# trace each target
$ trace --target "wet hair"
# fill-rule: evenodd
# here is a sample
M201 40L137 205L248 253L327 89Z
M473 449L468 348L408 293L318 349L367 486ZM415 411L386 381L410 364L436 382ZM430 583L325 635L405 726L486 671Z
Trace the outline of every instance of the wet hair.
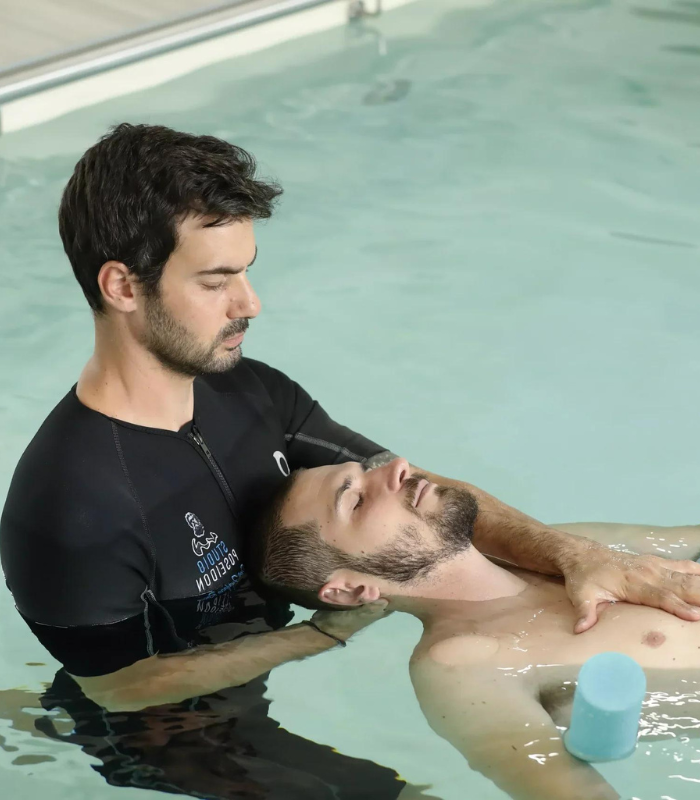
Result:
M178 225L190 214L213 218L205 227L210 227L240 220L269 218L282 189L277 183L255 179L256 163L252 155L243 149L218 138L178 132L163 126L122 124L116 126L82 156L64 190L59 210L59 230L66 254L89 304L95 313L104 312L104 304L97 280L101 267L109 260L121 261L137 277L147 294L156 294L165 264L178 245Z

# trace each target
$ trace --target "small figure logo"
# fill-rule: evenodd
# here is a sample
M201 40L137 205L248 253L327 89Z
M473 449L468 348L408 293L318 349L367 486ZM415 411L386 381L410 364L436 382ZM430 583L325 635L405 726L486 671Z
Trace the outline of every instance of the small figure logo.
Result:
M192 549L199 559L209 548L218 541L218 537L216 533L212 532L207 535L203 525L195 514L189 512L185 514L185 519L188 525L192 530L194 537L192 541ZM204 541L200 540L206 536Z

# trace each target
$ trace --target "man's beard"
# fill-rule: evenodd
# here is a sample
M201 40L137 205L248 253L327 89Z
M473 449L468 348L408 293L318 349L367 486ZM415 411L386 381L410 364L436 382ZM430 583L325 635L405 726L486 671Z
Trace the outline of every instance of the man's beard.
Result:
M419 481L426 476L418 475L412 476L405 481L407 492L406 508L426 522L434 533L437 542L434 546L424 542L416 526L406 525L401 527L400 532L392 542L370 556L350 556L344 566L359 572L383 578L398 583L407 583L427 577L438 565L452 559L469 548L473 534L473 526L478 513L477 499L468 491L451 487L437 486L434 493L444 502L439 511L422 514L411 505Z
M207 374L223 372L234 367L240 360L242 356L240 345L222 355L217 353L223 341L246 331L249 324L248 319L236 319L220 333L211 345L202 345L192 333L169 312L164 304L161 295L157 292L146 299L145 312L146 326L142 341L144 345L160 362L164 366L176 374L191 377Z

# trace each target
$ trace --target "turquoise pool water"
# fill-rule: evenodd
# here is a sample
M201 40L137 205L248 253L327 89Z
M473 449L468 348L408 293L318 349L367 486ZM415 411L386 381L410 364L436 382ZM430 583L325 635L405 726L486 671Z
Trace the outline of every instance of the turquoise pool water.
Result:
M60 192L79 155L115 121L146 121L225 137L251 150L287 190L279 215L257 231L260 253L251 275L265 308L246 339L246 353L284 369L316 396L333 416L428 469L471 481L549 523L590 519L670 524L698 522L700 344L700 3L682 0L497 2L475 9L455 0L425 0L358 27L329 32L206 69L153 90L112 101L0 139L0 497L4 495L16 460L44 416L73 382L91 349L91 318L62 252L55 224ZM275 670L269 680L270 713L287 729L357 757L374 759L444 799L504 797L427 728L413 696L405 664L420 631L414 619L395 614L360 637L346 650ZM3 797L51 799L162 798L160 792L108 787L80 748L41 736L33 724L43 713L35 700L57 667L23 625L4 586L0 590L0 781ZM700 790L699 741L668 740L640 747L632 759L599 768L625 797L690 799Z

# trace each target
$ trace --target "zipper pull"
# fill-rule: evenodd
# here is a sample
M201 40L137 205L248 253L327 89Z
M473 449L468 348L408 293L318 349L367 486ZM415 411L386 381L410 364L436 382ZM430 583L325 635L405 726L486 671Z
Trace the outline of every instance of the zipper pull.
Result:
M204 452L208 458L212 458L212 455L210 451L197 428L193 425L191 436L193 440Z

